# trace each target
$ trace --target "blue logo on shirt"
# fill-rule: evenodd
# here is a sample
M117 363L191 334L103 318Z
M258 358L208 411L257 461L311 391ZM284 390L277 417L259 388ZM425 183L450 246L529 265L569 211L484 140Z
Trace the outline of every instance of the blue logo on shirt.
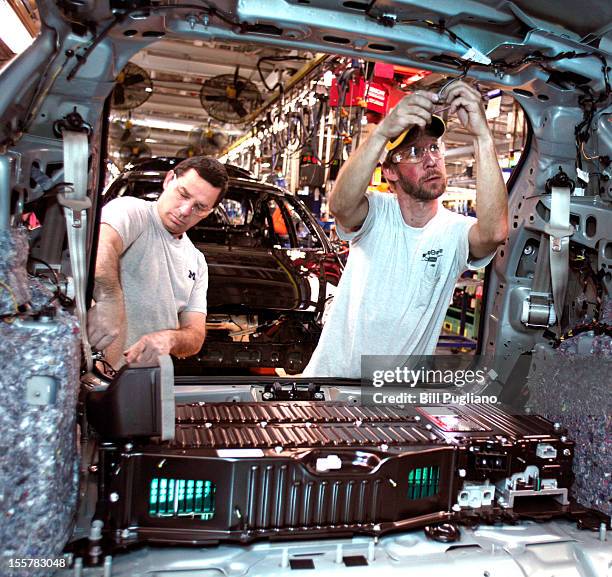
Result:
M434 266L433 263L437 263L438 259L440 259L443 253L443 249L432 249L422 254L422 261L428 262L433 264L430 266Z

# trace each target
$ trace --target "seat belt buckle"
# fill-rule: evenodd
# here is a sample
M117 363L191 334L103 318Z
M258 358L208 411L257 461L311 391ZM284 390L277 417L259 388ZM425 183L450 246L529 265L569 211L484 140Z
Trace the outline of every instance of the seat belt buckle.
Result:
M92 203L90 198L86 197L82 199L69 198L65 193L58 193L57 196L58 203L64 207L72 210L72 224L73 228L81 228L82 224L82 214L91 208Z

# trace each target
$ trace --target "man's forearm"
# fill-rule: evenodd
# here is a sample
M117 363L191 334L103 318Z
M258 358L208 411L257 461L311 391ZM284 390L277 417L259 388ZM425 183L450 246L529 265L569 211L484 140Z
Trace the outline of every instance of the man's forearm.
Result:
M119 266L121 249L121 243L117 234L107 225L103 224L101 228L95 275L94 294L95 305L91 307L88 313L88 332L90 343L96 350L104 350L107 361L114 365L120 361L125 342L126 331L125 308L123 293L120 282Z
M120 281L120 274L119 270L120 256L116 252L112 245L106 243L99 245L96 263L94 291L93 295L95 301L110 300L123 302L123 293Z
M478 222L481 234L481 238L494 244L498 244L504 241L507 235L508 209L508 201L506 188L499 165L492 135L488 135L474 138L474 146L476 162L477 184L476 194Z
M200 350L203 344L205 336L197 329L190 327L181 327L178 329L165 331L161 331L169 334L171 346L170 351L171 354L177 357L182 358L197 354Z

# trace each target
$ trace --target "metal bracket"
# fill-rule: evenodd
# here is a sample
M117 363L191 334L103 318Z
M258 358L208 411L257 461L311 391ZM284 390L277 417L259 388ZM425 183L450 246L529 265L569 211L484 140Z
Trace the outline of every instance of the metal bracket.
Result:
M57 395L57 381L53 376L39 375L32 375L26 382L26 403L33 405L44 405L55 404Z
M53 128L54 135L58 138L62 138L64 129L78 132L86 132L90 137L94 130L91 125L87 123L77 111L77 107L75 106L72 112L71 112L61 119L54 121Z
M90 197L86 197L82 199L77 199L69 198L63 193L57 193L57 200L60 205L72 210L73 214L73 219L72 226L75 228L80 228L82 224L82 213L90 209L92 205Z

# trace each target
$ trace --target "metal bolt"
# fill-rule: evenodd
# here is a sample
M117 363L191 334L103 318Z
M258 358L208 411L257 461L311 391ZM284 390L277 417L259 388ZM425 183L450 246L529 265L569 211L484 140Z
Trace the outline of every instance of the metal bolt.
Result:
M554 430L557 431L561 429L561 424L559 422L555 422L553 425Z
M114 492L109 495L109 497L110 501L114 503L119 501L119 494L115 492Z
M561 441L565 443L567 441L567 437L565 436L561 436Z
M565 456L570 456L571 454L571 450L569 449L564 449L563 454Z
M262 398L265 400L272 400L274 395L273 394L272 392L268 391L267 391L262 394Z
M126 539L128 539L131 535L130 531L126 528L127 529L122 530L121 534L121 538Z
M524 251L523 251L525 255L529 255L533 254L534 250L534 248L533 246L528 244L528 245L525 246Z
M133 448L133 444L131 443L126 443L124 447L125 451L130 453Z
M289 567L289 553L288 548L283 548L282 552L281 561L281 565L280 563L281 568L285 568Z
M459 469L458 471L459 477L466 477L467 472L466 471L465 469Z
M103 573L103 577L111 577L112 573L112 556L105 556L104 560Z
M97 473L98 469L98 466L96 465L89 465L88 467L88 471L91 473Z
M607 525L604 521L600 523L599 532L599 540L604 543L607 539Z

